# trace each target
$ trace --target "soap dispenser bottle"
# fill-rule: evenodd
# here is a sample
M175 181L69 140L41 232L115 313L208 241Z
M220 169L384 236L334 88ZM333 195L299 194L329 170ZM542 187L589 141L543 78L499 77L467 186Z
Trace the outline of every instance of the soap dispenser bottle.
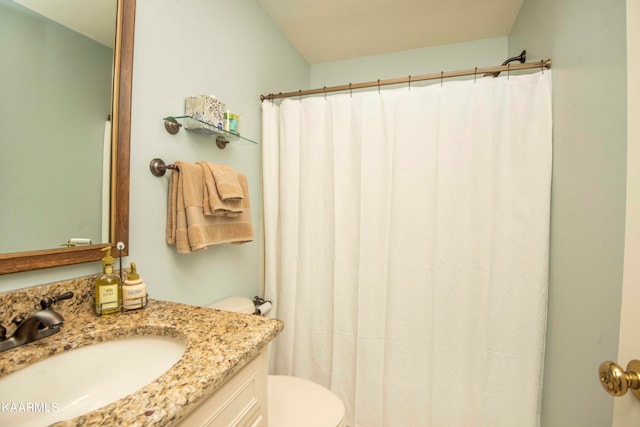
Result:
M145 284L137 272L136 263L131 262L130 267L130 271L124 283L122 290L123 294L123 307L128 310L143 308L147 303L146 285Z
M107 253L102 260L103 268L103 274L97 280L95 284L95 308L96 314L101 315L116 313L120 310L121 292L121 284L119 276L113 272L114 259L111 255L111 247L107 246L101 250Z

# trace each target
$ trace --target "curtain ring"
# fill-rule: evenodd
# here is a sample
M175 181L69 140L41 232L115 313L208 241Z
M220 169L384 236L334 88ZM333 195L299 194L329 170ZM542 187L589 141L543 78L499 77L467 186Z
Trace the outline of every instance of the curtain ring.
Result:
M478 67L476 65L474 72L474 83L476 83L477 77L477 71Z
M299 102L301 102L301 92L302 92L300 88L298 92L299 94Z
M410 92L411 86L411 75L409 75L408 78L408 89Z
M326 100L326 86L324 86L323 91L325 102Z
M380 95L380 80L379 78L377 82L378 84L378 91Z
M542 74L544 74L544 62L541 58L540 62Z
M508 69L507 70L507 75L509 81L510 75L510 64L511 63L507 64Z
M351 96L352 98L352 83L349 83L350 98Z
M441 71L441 88L443 85L443 77L444 71Z

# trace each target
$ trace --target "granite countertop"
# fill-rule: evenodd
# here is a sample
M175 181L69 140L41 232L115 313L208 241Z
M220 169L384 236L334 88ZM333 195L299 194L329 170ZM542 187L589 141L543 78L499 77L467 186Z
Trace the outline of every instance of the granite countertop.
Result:
M240 314L177 303L150 299L148 306L144 309L97 317L91 309L91 302L86 295L79 295L75 302L59 311L57 306L66 303L62 300L53 307L66 319L60 333L0 354L0 377L51 355L92 344L115 339L141 335L172 336L186 341L186 349L181 359L171 368L153 382L124 398L82 416L56 424L61 426L84 425L117 425L170 426L176 424L252 359L283 329L283 321L259 316ZM70 290L65 288L47 290L48 294ZM31 300L38 300L41 296L32 296Z

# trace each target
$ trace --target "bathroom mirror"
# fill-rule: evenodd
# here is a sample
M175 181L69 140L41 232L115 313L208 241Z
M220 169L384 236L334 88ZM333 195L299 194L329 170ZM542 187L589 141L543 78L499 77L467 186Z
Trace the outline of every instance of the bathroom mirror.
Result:
M134 31L135 21L135 0L113 0L117 5L115 40L113 60L113 87L111 107L111 142L110 153L111 157L110 172L110 188L108 196L110 208L108 212L108 242L83 246L55 248L33 248L23 252L0 253L0 274L5 274L100 260L103 255L102 248L108 245L115 246L116 242L124 242L127 248L122 255L128 255L129 193L129 162L131 95ZM63 157L65 153L59 153L51 158L51 163L47 169L38 171L38 175L34 179L46 181L50 174L56 173L56 157ZM81 127L82 123L74 123L72 119L67 122L59 124L71 133L76 125ZM62 194L66 189L60 188L55 191ZM56 227L56 223L48 223L47 227ZM2 182L3 187L9 186L11 182ZM33 121L34 128L38 127L38 120ZM10 198L2 201L11 204ZM47 205L43 204L41 208L46 211ZM30 231L28 223L25 233ZM81 180L83 176L78 176L76 180ZM77 202L83 203L84 199Z

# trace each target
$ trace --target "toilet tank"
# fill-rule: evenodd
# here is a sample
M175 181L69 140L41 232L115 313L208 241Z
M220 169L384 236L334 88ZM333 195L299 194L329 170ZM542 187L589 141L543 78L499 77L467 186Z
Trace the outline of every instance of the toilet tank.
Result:
M253 303L250 299L243 297L230 297L218 301L208 306L210 308L227 311L246 314L253 314L255 311L255 307Z

